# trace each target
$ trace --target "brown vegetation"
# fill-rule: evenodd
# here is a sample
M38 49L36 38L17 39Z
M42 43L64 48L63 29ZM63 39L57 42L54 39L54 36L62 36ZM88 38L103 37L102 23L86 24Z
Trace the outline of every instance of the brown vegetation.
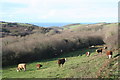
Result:
M56 33L57 29L55 32L54 30L45 32L44 34L39 33L39 29L36 30L34 34L28 35L24 37L14 36L10 36L3 38L2 39L3 44L2 45L3 54L2 56L3 66L8 65L24 62L30 62L30 61L46 59L59 56L60 55L66 53L64 52L69 52L74 50L81 49L87 47L89 47L93 45L100 45L105 43L108 45L108 49L110 47L112 48L117 45L116 41L118 40L116 38L112 38L110 37L115 37L116 33L115 32L111 33L113 31L109 31L107 27L112 28L114 27L108 26L113 24L104 24L100 25L96 24L91 24L93 25L88 25L91 27L81 27L77 28L77 30L73 29L68 30L64 30L61 32L57 34ZM115 41L112 40L115 39ZM92 26L94 27L93 29ZM113 41L112 43L110 42ZM114 46L109 46L112 45Z

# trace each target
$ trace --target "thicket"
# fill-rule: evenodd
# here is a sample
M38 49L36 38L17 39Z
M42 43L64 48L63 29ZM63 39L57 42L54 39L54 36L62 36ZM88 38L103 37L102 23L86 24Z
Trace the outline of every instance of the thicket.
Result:
M3 66L11 65L16 64L23 62L28 62L38 60L46 59L56 57L67 52L70 52L78 49L87 48L90 46L95 45L100 45L105 43L112 46L109 47L113 48L113 44L117 45L116 41L116 31L112 31L113 29L114 28L106 25L101 25L99 26L95 26L92 30L92 26L91 29L87 29L87 27L81 28L77 28L79 29L75 30L72 32L68 30L66 30L58 34L53 33L55 32L49 33L49 32L45 34L36 33L29 35L28 35L24 37L18 37L14 36L2 38L2 53L3 51L2 58ZM109 27L110 29L107 28ZM97 29L96 31L94 30ZM88 28L90 28L89 26ZM113 40L114 38L115 40ZM100 27L101 26L103 27ZM109 40L110 39L112 40Z

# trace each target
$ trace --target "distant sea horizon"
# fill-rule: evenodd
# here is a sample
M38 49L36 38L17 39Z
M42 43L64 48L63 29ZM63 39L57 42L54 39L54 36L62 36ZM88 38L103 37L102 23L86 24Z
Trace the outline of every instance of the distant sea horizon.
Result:
M71 23L73 22L69 23L70 22L66 23L62 22L64 23L60 22L61 23L41 23L37 22L39 23L35 22L31 22L33 23L29 23L35 25L42 27L60 27L71 24L91 24L104 23L117 23L115 22L89 22L77 23Z
M29 23L35 25L42 27L60 27L71 24L96 24L98 22L94 23Z
M24 23L31 24L41 27L60 27L71 24L91 24L104 23L117 23L115 22L85 22L77 23L79 22L74 23L70 22L56 22L58 23L54 22L56 23L52 22L45 22L47 23L43 22L19 22L5 21L0 21L1 22L6 22L19 23Z

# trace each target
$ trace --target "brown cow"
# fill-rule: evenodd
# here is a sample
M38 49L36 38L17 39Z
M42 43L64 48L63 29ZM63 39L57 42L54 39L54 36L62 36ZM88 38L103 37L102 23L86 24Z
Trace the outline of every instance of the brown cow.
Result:
M58 64L60 68L61 63L62 64L62 68L64 63L65 63L66 59L67 58L62 58L64 59L58 59Z
M39 68L43 66L40 64L36 64L36 68L39 69L41 69Z
M107 55L109 59L112 58L113 52L111 51L106 51L106 55Z
M26 64L24 63L20 63L22 64L18 64L17 71L18 72L23 69L24 69L25 72L26 70Z

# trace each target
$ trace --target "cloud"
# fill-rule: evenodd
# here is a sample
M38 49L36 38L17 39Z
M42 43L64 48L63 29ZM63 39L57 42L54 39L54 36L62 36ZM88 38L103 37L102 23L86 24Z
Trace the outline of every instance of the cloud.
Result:
M12 19L13 17L15 22L15 20L17 21L25 19L24 21L35 21L33 22L40 21L45 21L52 22L50 21L57 22L55 21L59 22L63 21L70 22L70 21L72 22L73 20L78 22L81 21L86 21L90 19L97 18L97 19L116 18L117 20L117 4L118 0L89 0L91 1L87 0L0 0L0 5L2 5L2 9L0 9L0 15L2 15L2 20L8 20L8 18L8 17L13 16L10 18L9 21L11 18L11 22L13 19Z
M41 18L46 19L50 17L54 17L55 14L56 16L56 10L51 10L49 11L44 15L39 18Z

